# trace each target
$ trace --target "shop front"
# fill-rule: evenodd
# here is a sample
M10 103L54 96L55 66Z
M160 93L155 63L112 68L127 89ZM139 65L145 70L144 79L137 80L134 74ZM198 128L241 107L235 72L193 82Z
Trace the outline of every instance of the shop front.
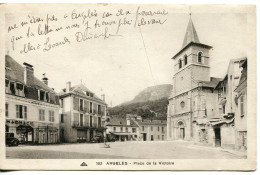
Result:
M131 141L136 139L136 134L132 133L117 132L110 132L111 136L111 137L115 138L116 141L122 141L120 142L125 141Z
M47 126L39 126L36 128L35 129L36 134L35 135L35 143L41 144L48 143L58 143L59 141L59 129L57 127L53 126L45 125Z
M9 133L14 133L14 137L18 139L21 145L22 144L34 144L53 143L58 143L59 141L59 129L55 124L43 123L36 122L32 121L27 121L11 119L6 119L5 131Z

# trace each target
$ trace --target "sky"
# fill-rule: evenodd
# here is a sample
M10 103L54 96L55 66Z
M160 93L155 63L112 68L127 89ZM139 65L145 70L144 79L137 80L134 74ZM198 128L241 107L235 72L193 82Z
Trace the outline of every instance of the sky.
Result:
M64 45L51 50L47 52L39 51L33 51L23 55L19 52L23 45L24 41L20 40L15 43L16 50L12 50L12 46L10 40L12 36L25 32L28 28L14 30L6 33L6 52L19 63L27 62L34 66L34 72L35 76L41 79L44 72L49 79L49 86L54 88L57 93L66 86L66 82L71 81L72 86L83 83L98 96L105 93L107 105L114 106L133 99L138 93L147 87L162 84L171 84L173 73L173 60L171 59L181 48L184 37L190 16L188 7L162 6L157 5L152 7L141 6L141 9L150 10L165 9L169 14L158 18L163 19L167 19L163 25L146 25L139 28L131 26L120 28L119 35L108 39L97 39L79 43L73 42L69 45ZM191 17L201 43L213 46L210 57L211 76L216 77L223 78L227 70L228 64L231 59L247 56L247 16L243 13L214 11L209 13L196 6L191 8L192 13ZM19 13L11 13L6 16L6 31L9 26L19 22L24 19L28 19L28 15L37 15L42 16L53 13L59 17L74 9L78 10L95 9L91 6L86 6L60 7L50 6L47 11L44 7L40 12L33 9ZM50 34L50 41L60 40L65 36L69 38L75 37L75 32L77 29L72 31ZM120 7L116 6L98 7L94 8L98 11L112 11ZM40 36L36 39L30 39L31 44L46 40L46 36ZM137 9L137 5L126 5L122 8L133 12ZM59 24L66 25L67 21L61 21ZM135 19L134 13L129 19ZM90 22L94 20L91 17ZM53 23L54 26L58 24Z

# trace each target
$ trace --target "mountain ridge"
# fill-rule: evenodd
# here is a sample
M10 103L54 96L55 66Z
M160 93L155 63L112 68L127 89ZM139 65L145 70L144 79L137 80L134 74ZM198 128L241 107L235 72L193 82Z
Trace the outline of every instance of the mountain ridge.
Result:
M119 105L117 106L125 105L129 104L142 102L153 101L158 100L162 98L169 97L172 90L172 85L170 84L162 84L160 85L150 86L146 88L137 94L134 98L135 99L122 103Z
M161 84L163 85L159 85L148 87L143 90L136 95L133 100L123 103L114 107L108 108L109 115L119 115L124 116L127 114L133 114L142 116L144 119L147 118L155 118L166 119L167 115L168 96L169 97L170 96L172 89L172 85L168 84Z

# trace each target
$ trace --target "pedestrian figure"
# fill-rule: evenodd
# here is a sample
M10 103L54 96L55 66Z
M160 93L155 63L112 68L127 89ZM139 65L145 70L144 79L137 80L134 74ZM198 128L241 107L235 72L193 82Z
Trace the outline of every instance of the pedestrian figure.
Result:
M110 144L106 144L106 138L104 138L104 147L106 148L110 148Z

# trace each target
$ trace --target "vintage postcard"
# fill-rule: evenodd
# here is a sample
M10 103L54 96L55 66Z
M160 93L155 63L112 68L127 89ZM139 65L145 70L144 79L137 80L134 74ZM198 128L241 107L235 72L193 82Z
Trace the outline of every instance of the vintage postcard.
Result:
M1 43L0 80L1 150L0 169L5 170L256 170L256 7L252 5L194 5L154 4L0 4Z

